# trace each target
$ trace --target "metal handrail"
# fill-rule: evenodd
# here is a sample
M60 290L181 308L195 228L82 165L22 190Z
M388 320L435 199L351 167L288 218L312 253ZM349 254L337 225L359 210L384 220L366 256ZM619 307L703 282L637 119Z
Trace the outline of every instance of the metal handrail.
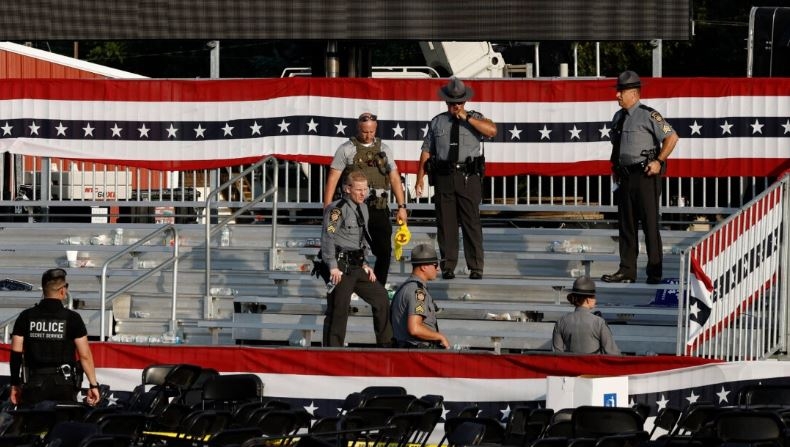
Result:
M274 156L267 156L229 179L208 194L205 200L205 242L206 246L205 277L205 292L204 299L208 310L211 306L211 278L211 236L219 231L238 216L252 208L257 203L270 196L274 197L272 205L271 244L269 260L269 269L275 269L277 253L276 248L278 187L279 171L279 162ZM220 192L268 162L272 162L274 164L272 186L257 196L248 203L212 226L210 216L212 202ZM203 312L207 318L213 318L213 311Z
M106 308L107 302L112 300L117 296L167 267L173 263L172 304L170 326L170 330L175 332L177 324L176 319L177 284L179 249L179 237L177 227L173 224L169 224L158 229L117 253L104 262L101 274L100 297L101 310L100 321L100 340L105 341L107 332L106 327ZM157 266L123 286L108 297L106 297L107 289L107 270L110 264L125 255L133 252L147 242L166 232L173 232L173 253L171 257L165 260Z

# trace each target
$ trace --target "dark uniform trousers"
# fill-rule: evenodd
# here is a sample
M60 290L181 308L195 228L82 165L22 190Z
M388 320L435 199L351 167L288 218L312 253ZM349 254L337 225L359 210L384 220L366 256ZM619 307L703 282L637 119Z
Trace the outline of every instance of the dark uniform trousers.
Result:
M370 305L372 309L373 323L377 344L381 346L389 346L392 342L392 329L389 323L389 305L387 292L382 285L377 282L371 282L362 267L350 265L340 281L329 296L325 319L323 327L323 347L343 347L344 343L352 293L356 294Z
M41 369L42 373L35 370L29 370L29 378L23 387L21 407L29 407L43 401L76 401L76 389L72 382L65 379L62 373L54 371L45 371L50 369L54 370L56 367Z
M392 252L392 226L389 208L378 209L372 206L367 207L369 211L368 232L371 237L371 251L376 258L375 264L373 269L378 282L382 285L386 285Z
M467 265L470 271L483 272L484 265L483 239L479 208L482 197L481 182L478 174L465 176L463 172L457 170L447 175L436 175L434 184L436 194L435 207L437 215L437 239L443 261L442 270L453 270L457 267L459 250L458 239L458 229L459 223L463 234L464 253Z
M619 271L632 278L636 278L637 268L637 259L639 251L638 232L638 226L641 221L648 258L646 270L648 277L662 278L662 270L663 248L659 228L659 201L661 193L661 176L646 176L640 169L620 178L618 211L619 225L619 248L621 261Z

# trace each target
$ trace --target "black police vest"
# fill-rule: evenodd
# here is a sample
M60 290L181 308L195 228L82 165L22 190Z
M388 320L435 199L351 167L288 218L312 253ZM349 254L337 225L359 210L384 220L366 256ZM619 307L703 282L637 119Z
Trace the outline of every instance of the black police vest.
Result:
M28 312L28 326L24 344L25 365L32 368L62 365L66 363L71 364L75 363L75 344L67 338L68 330L69 310L63 307L53 310L44 310L42 305L38 304Z

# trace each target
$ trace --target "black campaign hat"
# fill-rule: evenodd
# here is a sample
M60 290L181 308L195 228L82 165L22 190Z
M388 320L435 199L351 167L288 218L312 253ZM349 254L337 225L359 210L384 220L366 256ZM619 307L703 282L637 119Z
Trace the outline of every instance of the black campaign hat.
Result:
M473 92L472 88L467 86L460 80L455 77L451 77L448 84L440 88L438 93L440 98L447 102L455 103L466 102L473 96Z
M618 76L617 83L616 87L618 91L635 88L641 88L641 82L640 78L636 72L629 70L623 72Z
M411 252L411 261L412 265L416 265L431 264L435 263L440 262L436 251L431 245L425 244L418 244Z
M588 276L581 276L574 281L572 288L568 288L562 289L571 294L586 296L594 296L596 292L595 284L593 280Z

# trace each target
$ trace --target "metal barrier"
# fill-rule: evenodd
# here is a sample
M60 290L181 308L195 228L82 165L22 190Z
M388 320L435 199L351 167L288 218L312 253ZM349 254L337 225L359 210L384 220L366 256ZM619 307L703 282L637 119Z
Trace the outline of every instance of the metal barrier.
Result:
M790 231L790 174L787 174L736 213L720 223L707 235L683 253L681 271L682 319L678 327L678 354L726 360L760 360L787 349L788 290L787 281L790 273L790 257L788 247Z
M178 223L200 223L203 218L204 197L209 193L212 178L221 182L245 170L246 166L177 172L170 172L102 165L96 163L19 157L18 169L0 173L0 178L12 178L18 187L1 191L0 218L35 221L108 219L112 221L153 222L169 218ZM521 175L485 178L483 182L484 193L481 209L485 218L500 212L539 213L537 220L601 220L601 214L617 212L610 176L557 176ZM661 204L665 222L682 224L697 220L711 222L731 214L769 187L772 179L761 177L729 177L725 178L665 178ZM277 164L279 194L276 201L270 197L253 204L248 210L253 214L271 209L275 203L282 209L290 211L289 218L299 218L298 214L311 210L320 217L327 166L288 161ZM213 201L218 208L236 209L249 204L272 172L269 168L260 175L225 182ZM418 199L413 194L414 175L404 175L409 208L416 211L433 210L432 193ZM167 217L157 213L164 207L173 209ZM98 209L103 209L101 215L91 215Z
M116 297L172 264L172 293L170 329L174 334L177 328L176 313L178 276L179 242L178 229L172 224L157 229L143 238L110 257L102 266L100 281L100 340L105 341L107 333L106 316L106 305ZM171 232L173 237L173 249L172 256L147 272L137 277L125 285L121 287L108 297L106 296L107 290L107 271L111 263L121 258L125 255L137 251L146 243L167 232Z

